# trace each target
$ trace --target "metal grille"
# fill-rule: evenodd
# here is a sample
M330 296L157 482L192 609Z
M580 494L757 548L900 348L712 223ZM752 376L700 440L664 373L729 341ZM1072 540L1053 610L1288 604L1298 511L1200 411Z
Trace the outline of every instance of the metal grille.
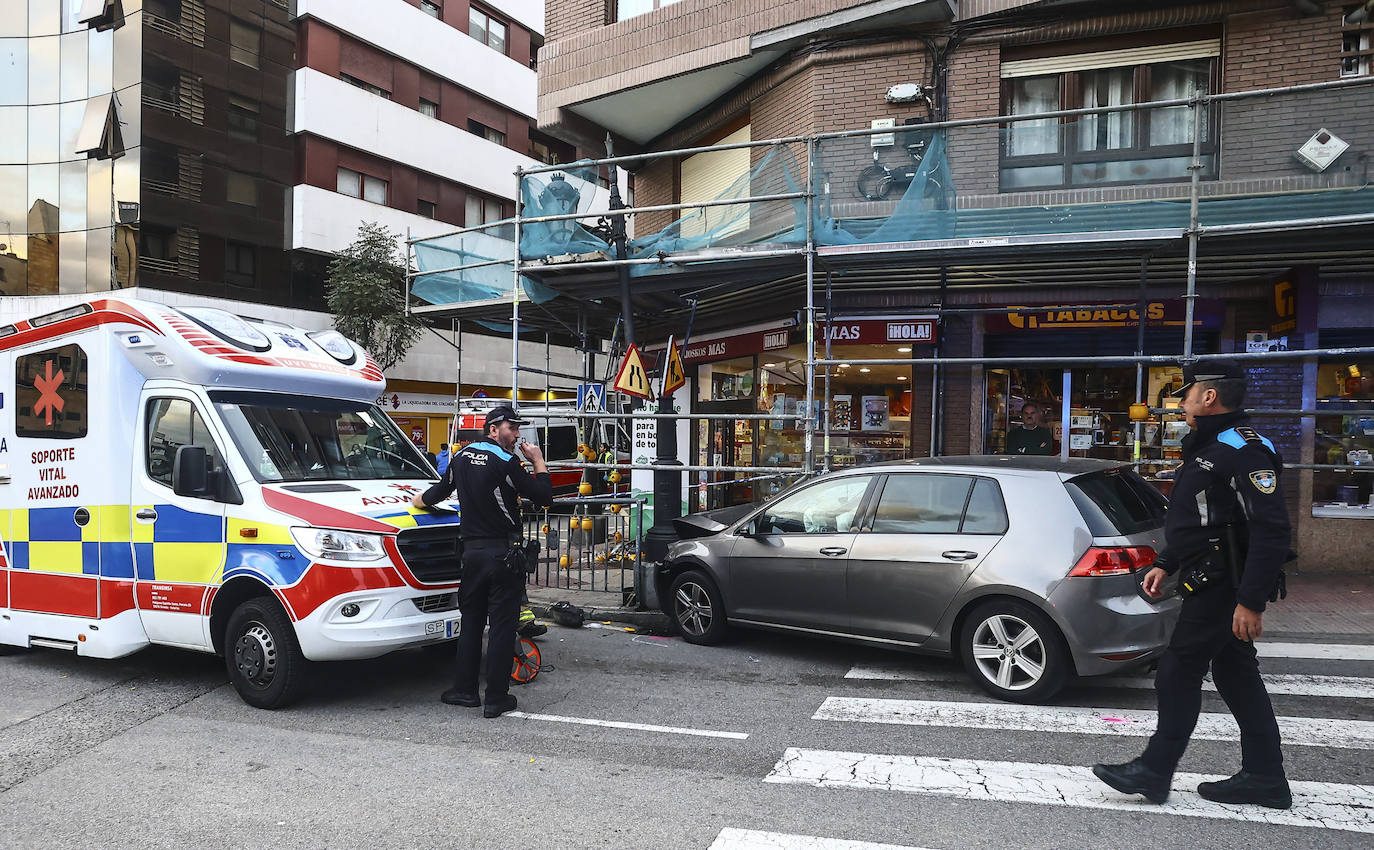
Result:
M458 609L458 593L446 593L416 598L412 600L417 608L424 613L439 613Z
M417 580L427 583L443 583L457 581L461 575L461 566L458 554L458 525L419 527L400 531L397 538L398 547L406 565Z

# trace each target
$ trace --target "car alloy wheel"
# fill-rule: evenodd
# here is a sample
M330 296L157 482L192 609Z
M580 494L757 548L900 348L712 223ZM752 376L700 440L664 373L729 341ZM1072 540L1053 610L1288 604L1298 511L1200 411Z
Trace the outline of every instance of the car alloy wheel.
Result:
M684 632L694 637L702 637L710 631L713 618L709 592L701 584L689 581L680 584L674 596L677 620Z
M982 621L975 630L972 642L972 655L980 673L999 688L1015 691L1026 690L1038 684L1045 674L1048 661L1045 641L1032 625L1017 616L1003 613L994 615Z

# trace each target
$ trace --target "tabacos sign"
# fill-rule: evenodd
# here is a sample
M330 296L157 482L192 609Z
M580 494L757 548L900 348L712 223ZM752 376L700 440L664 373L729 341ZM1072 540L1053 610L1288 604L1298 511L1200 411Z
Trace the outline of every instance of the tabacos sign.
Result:
M1136 306L1104 305L1088 305L1021 307L1002 313L989 315L986 321L986 332L1064 329L1118 328L1136 327L1142 318ZM1144 319L1147 326L1162 327L1182 327L1186 319L1185 307L1182 301L1149 301L1144 304ZM1194 327L1220 327L1225 305L1217 300L1200 300L1196 304L1193 319Z
M918 344L933 344L936 340L936 320L931 317L838 319L818 323L818 335L822 341L828 339L833 343L874 344L895 343Z

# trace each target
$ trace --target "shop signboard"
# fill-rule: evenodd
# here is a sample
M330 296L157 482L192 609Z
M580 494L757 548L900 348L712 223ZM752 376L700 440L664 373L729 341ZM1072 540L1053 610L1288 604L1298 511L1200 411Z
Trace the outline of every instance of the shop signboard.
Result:
M989 314L986 319L986 333L1078 329L1131 328L1138 327L1140 314L1136 306L1127 307L1108 303L1100 304L1053 305L1016 307L1009 312ZM1148 327L1182 327L1186 318L1186 308L1182 300L1152 300L1145 303L1145 322ZM1217 328L1221 326L1225 308L1224 301L1212 299L1199 299L1196 303L1193 320L1194 327Z
M927 316L835 318L827 322L817 322L818 338L823 341L828 338L832 344L935 344L937 319Z
M790 331L787 327L699 341L694 339L685 346L681 354L682 364L692 364L751 355L766 351L785 349L790 345Z
M429 394L400 392L387 392L377 398L376 404L389 412L400 411L418 413L452 414L456 412L457 404L454 395Z

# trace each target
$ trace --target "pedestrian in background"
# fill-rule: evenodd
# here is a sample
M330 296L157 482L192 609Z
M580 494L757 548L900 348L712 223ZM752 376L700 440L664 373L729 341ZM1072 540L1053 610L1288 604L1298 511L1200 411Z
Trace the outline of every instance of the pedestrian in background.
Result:
M439 481L411 500L416 508L428 509L456 492L461 511L462 583L459 592L460 623L454 685L440 696L446 704L473 707L484 704L478 697L478 674L482 659L482 633L490 620L485 669L486 681L484 716L491 719L516 708L517 700L508 692L517 621L525 579L523 563L516 568L512 552L521 542L521 495L544 507L552 503L552 486L542 451L533 443L519 443L519 450L533 466L534 475L526 471L514 453L523 423L512 406L499 406L486 413L483 440L469 444L457 452Z
M1293 802L1282 764L1279 729L1258 665L1253 641L1261 635L1265 605L1284 592L1282 566L1290 557L1290 524L1277 480L1283 462L1270 441L1248 427L1242 407L1246 390L1245 372L1236 361L1215 360L1186 368L1183 386L1176 392L1191 432L1183 441L1183 463L1178 470L1165 526L1166 544L1142 582L1145 592L1160 599L1165 578L1178 573L1183 606L1169 645L1159 662L1156 678L1158 709L1157 729L1140 757L1121 765L1094 764L1093 773L1116 790L1163 804L1169 795L1172 777L1200 717L1202 680L1210 667L1216 688L1237 721L1241 734L1241 770L1229 779L1201 783L1196 790L1205 799L1223 803L1250 803L1277 809L1288 809Z
M436 470L441 477L446 472L451 460L451 455L449 443L441 443L440 450L436 458Z

